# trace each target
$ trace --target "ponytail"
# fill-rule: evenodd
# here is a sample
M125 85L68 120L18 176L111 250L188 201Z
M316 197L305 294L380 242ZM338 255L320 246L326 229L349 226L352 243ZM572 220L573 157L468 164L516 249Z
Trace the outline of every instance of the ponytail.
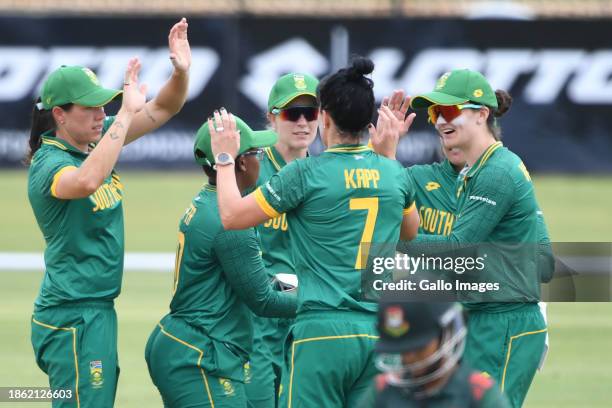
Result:
M501 128L497 122L497 118L503 116L510 108L513 100L511 96L507 91L501 90L496 90L495 93L498 105L499 106L495 109L489 106L490 112L489 116L487 120L487 125L490 131L493 135L496 140L501 140L502 135Z
M42 108L41 99L39 96L34 104L32 112L32 121L27 153L24 161L26 165L30 165L32 158L35 153L41 146L41 135L48 131L56 128L56 124L50 109L48 110ZM67 111L72 107L72 103L59 106L59 107Z

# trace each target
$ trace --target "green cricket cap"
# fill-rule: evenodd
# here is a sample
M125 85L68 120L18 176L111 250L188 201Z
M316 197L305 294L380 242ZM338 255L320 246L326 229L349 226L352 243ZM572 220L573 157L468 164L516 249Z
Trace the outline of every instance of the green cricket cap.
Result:
M103 106L123 92L121 90L107 89L102 87L94 72L88 68L80 66L61 66L50 74L44 82L41 93L41 101L44 109L50 109L56 106L72 103L88 107L94 107Z
M451 71L444 74L439 78L433 91L413 97L411 101L411 107L415 109L421 109L426 108L433 104L448 106L461 104L471 102L495 108L498 107L497 99L494 91L484 76L480 72L465 69Z
M275 108L283 108L295 98L302 95L308 95L316 98L316 93L319 82L316 78L308 74L302 73L289 73L279 78L271 89L268 100L268 112L271 112Z
M254 131L241 119L234 115L237 127L240 133L240 148L238 154L239 155L253 148L260 148L272 146L276 143L278 138L276 133L272 130ZM205 121L196 134L194 146L194 154L196 162L201 165L213 165L215 161L211 146L211 137L208 125L208 121Z

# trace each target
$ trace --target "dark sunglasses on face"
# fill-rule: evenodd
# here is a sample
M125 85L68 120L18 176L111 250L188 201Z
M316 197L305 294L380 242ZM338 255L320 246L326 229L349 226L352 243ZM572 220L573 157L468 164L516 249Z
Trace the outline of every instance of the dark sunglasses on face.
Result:
M274 108L271 113L275 115L279 115L282 120L297 122L302 115L308 121L312 121L317 120L319 112L319 108L312 106L296 106L283 109Z
M264 156L264 149L258 148L260 149L250 150L249 150L241 154L240 156L248 156L255 155L258 160L261 161L263 160Z

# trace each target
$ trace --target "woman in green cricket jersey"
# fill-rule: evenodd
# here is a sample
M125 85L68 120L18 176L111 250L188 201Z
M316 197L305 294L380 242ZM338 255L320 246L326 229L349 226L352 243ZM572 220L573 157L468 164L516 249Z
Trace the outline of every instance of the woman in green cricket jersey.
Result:
M319 110L316 98L317 78L304 73L288 73L277 80L271 89L268 98L267 117L270 127L278 136L278 141L275 145L266 148L264 157L260 164L258 186L263 185L271 177L293 160L306 157L308 152L308 148L316 137L318 125L317 119ZM254 316L254 343L249 364L251 372L250 381L245 384L249 408L272 408L276 406L283 362L283 347L292 319L277 319ZM263 261L271 280L295 275L286 215L282 215L257 226L261 244Z
M28 188L29 201L46 242L45 257L45 274L34 308L31 338L38 366L48 375L51 389L69 390L72 399L53 401L53 407L112 407L114 402L119 371L117 352L117 322L113 302L120 292L123 264L124 246L122 202L123 186L114 168L122 147L165 123L180 110L186 98L191 55L187 35L187 21L183 19L170 29L169 40L170 58L174 67L171 77L153 100L146 102L146 87L138 84L140 62L134 58L128 64L122 91L103 88L92 70L77 66L62 66L50 74L43 85L40 101L34 108L30 140ZM122 92L124 97L117 116L106 117L103 107Z
M477 244L483 250L490 251L495 248L504 248L488 261L478 281L498 282L501 289L498 293L481 297L482 301L464 302L465 307L470 311L469 328L465 357L472 366L485 372L497 381L514 407L521 407L543 353L547 327L538 307L540 277L538 272L535 248L538 242L538 208L530 176L520 158L503 146L498 139L499 128L495 119L504 114L510 106L511 98L505 91L494 92L488 82L480 73L468 70L456 70L445 74L438 81L433 92L413 97L412 105L415 109L428 108L430 120L435 126L446 149L458 149L463 153L467 166L460 174L457 187L454 225L447 235L418 235L417 243L446 245L454 247ZM531 256L507 257L509 248L532 249Z
M368 300L361 285L361 275L371 242L397 242L398 238L411 239L416 233L419 219L414 208L412 187L401 164L377 154L359 141L368 127L373 138L388 136L392 139L398 139L401 127L408 127L414 116L409 116L405 122L396 119L387 107L380 109L377 129L370 124L374 108L373 82L367 76L374 68L371 60L359 57L349 66L325 78L318 86L317 93L321 108L319 119L322 141L329 148L320 155L292 161L252 194L241 198L231 161L218 170L218 196L221 219L225 228L238 229L256 225L286 212L297 277L299 281L297 317L286 343L285 368L282 379L281 407L323 406L328 407L346 407L355 406L375 375L373 352L376 339L376 303ZM213 150L218 158L235 157L239 146L238 134L228 115L216 115L216 123L222 123L223 131L215 131L212 136Z
M224 230L217 205L216 171L222 164L213 156L210 145L210 129L207 121L198 131L194 148L197 163L202 165L209 181L194 199L180 222L175 274L170 312L158 323L147 343L145 354L150 374L167 407L225 407L232 408L247 407L244 383L251 377L246 366L252 351L253 332L251 311L260 316L281 317L295 317L296 295L273 290L262 260L258 238L254 227L236 231ZM278 137L271 131L254 132L240 118L235 118L240 137L240 147L233 167L238 187L241 192L255 188L260 166L258 156L263 155L262 148L272 146Z

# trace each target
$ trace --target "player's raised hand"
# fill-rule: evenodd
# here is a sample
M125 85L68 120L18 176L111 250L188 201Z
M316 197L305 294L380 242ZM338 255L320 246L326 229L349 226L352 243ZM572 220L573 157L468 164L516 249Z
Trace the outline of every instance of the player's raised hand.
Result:
M372 125L369 125L370 141L375 152L391 159L395 159L397 147L404 125L404 120L398 118L390 108L386 105L382 105L378 112L378 118L376 126Z
M401 133L400 137L406 136L416 115L413 113L406 115L410 106L410 102L411 98L409 96L405 95L403 90L395 90L390 97L384 97L380 107L387 106L396 118L402 122Z
M188 72L191 64L191 52L187 32L188 26L186 18L183 18L171 28L168 38L169 44L170 59L175 69L181 72Z
M240 146L240 135L236 125L236 121L234 117L231 113L227 112L225 108L221 108L220 110L215 110L213 117L208 119L208 125L211 136L211 147L213 154L215 157L220 153L229 153L233 158L237 157Z
M141 64L138 58L135 57L129 60L124 79L121 109L131 113L137 113L143 108L146 102L146 94L147 88L145 84L140 85L138 77L141 68Z

